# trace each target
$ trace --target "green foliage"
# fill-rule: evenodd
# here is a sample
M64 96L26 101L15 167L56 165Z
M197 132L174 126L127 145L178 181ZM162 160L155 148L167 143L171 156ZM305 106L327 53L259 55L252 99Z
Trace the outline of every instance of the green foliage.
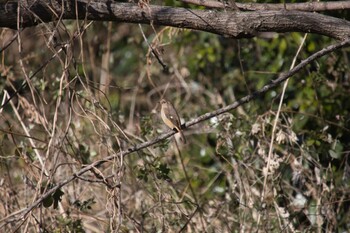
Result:
M62 200L62 195L63 197L64 193L61 189L57 189L55 192L44 199L43 202L42 201L44 207L47 208L51 207L53 204L53 208L56 209L57 209L59 202L63 201ZM47 187L42 187L41 190L43 193L46 190L51 188L54 187L54 184L51 184Z
M146 166L141 166L137 167L137 172L138 170L137 177L137 178L145 182L148 182L149 180L149 176L153 174L151 173L154 173L156 178L162 180L170 181L171 179L169 176L170 171L171 171L167 164L158 162L153 162L155 163L144 165Z
M94 199L95 198L90 198L82 202L79 200L77 200L72 204L81 211L84 211L91 210L92 206L92 205L96 203Z
M149 116L145 116L141 118L141 135L144 136L151 134L149 135L151 135L153 131L153 123L150 117Z
M149 171L145 168L139 168L138 171L137 178L144 181L144 182L148 182L148 177Z
M159 179L166 180L170 180L169 174L170 170L167 165L168 164L157 164L156 169L156 177Z

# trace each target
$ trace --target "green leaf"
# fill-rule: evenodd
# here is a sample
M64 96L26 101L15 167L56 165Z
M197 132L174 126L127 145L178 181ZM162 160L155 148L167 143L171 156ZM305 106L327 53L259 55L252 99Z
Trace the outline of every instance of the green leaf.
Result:
M339 159L340 156L338 155L341 155L333 150L329 150L329 154L332 158L337 159Z
M140 168L138 172L137 178L146 182L148 181L148 177L149 171L145 168Z
M64 192L60 190L62 189L57 189L53 195L52 196L54 200L54 209L57 209L59 201L60 203L62 199L61 197L62 197L64 193Z
M170 173L170 169L169 169L167 164L160 164L156 167L157 171L157 178L160 179L166 180L170 180L169 173Z
M145 116L141 118L141 125L140 123L141 128L141 132L142 136L151 135L153 130L153 122L152 122L150 117L149 116Z
M329 154L332 158L336 159L340 159L343 151L343 146L340 142L339 140L334 140L334 142L332 144L332 149L329 150Z
M53 204L54 200L52 197L53 196L48 196L50 197L45 198L42 203L44 204L42 205L46 208L48 208Z
M311 146L315 144L315 140L313 139L308 139L306 142L307 147L308 146Z

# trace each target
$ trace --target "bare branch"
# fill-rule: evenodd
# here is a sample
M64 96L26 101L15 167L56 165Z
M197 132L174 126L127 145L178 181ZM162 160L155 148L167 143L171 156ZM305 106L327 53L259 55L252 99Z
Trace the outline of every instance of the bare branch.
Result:
M334 1L322 2L316 1L318 2L291 3L281 4L256 3L241 3L235 2L234 4L241 10L253 10L251 11L260 10L290 10L305 11L312 12L340 10L350 9L350 1ZM195 5L204 6L210 8L216 8L221 9L230 8L229 5L219 1L207 0L206 1L200 0L179 0L182 2L191 4Z
M63 19L81 19L149 24L178 27L205 31L233 38L247 38L256 36L261 32L300 32L315 33L342 40L350 36L350 22L345 20L314 13L295 11L254 11L250 12L232 11L194 10L185 8L160 6L150 5L146 8L142 8L136 4L114 2L105 0L95 1L84 0L66 1L64 6L58 5L56 1L28 0L31 4L21 6L21 27L27 27L36 25L43 22L57 21L60 14ZM17 28L17 10L16 3L9 2L6 6L0 3L0 27Z
M350 39L348 39L333 45L331 45L315 53L301 62L293 69L285 73L283 73L276 79L259 90L242 98L230 105L212 112L207 113L192 120L184 124L185 129L189 127L211 118L232 110L254 99L270 90L292 76L313 61L334 51L343 47L350 45ZM177 132L174 131L170 131L150 141L139 144L117 154L109 156L102 160L99 160L83 168L68 178L60 182L41 196L28 207L10 215L0 220L1 223L0 228L11 222L18 221L25 218L32 210L38 206L48 197L64 186L78 178L85 173L107 162L112 161L117 156L125 156L153 145L171 136Z

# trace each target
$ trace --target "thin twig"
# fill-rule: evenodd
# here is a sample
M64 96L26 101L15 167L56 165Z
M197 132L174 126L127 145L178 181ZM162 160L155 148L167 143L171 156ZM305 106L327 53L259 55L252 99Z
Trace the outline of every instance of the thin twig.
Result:
M200 218L202 227L203 228L203 232L205 232L205 228L203 218L203 213L201 209L201 205L199 203L198 199L191 183L191 181L187 172L181 152L181 151L178 146L177 142L175 140L175 143L180 160L181 165L182 169L184 172L185 177L192 195L194 200L197 207L196 211L198 209L201 216ZM184 228L186 225L185 223ZM194 216L193 214L192 217Z
M29 81L30 80L34 77L50 63L56 56L64 50L62 49L66 46L62 46L62 48L61 48L46 61L29 77ZM26 81L24 81L20 87L16 90L15 91L12 95L7 98L0 107L0 110L4 108L14 97L28 85Z
M33 138L29 132L28 128L26 126L17 110L15 105L12 100L11 102L10 100L10 105L11 105L13 112L14 110L15 115L20 123L24 132L30 143L37 158L41 166L42 172L44 172L44 176L48 176L49 173L47 171L45 167L44 161L37 148L38 148L35 143L33 139ZM9 96L9 95L5 89L5 96Z
M17 34L14 34L12 38L8 41L7 42L1 49L0 47L0 53L1 53L9 47L17 38L19 34L20 33L15 33Z
M73 40L74 41L78 36L80 36L75 34L70 40L70 41L64 44L56 51L54 53L49 59L44 62L43 63L39 68L28 77L30 81L33 78L41 71L54 59L62 52L66 52L67 49ZM28 84L26 80L21 84L21 85L9 98L4 101L0 107L0 110L2 110L13 98L17 96L19 92L26 88ZM91 25L91 23L90 23L84 28L84 32L85 31L87 27ZM18 32L16 37L17 38L18 36Z
M262 204L265 197L266 188L268 175L269 173L272 156L273 152L273 148L275 139L275 133L281 110L284 98L286 89L287 88L289 79L287 79L284 83L277 112L276 113L274 122L272 130L271 138L268 155L267 162L265 170L265 172L263 171L264 178L263 189L261 195L261 201L260 199L261 204ZM301 50L301 49L305 43L306 38L308 34L306 33L304 36L302 41L295 55L291 65L290 70L294 68L296 61L297 58ZM259 212L257 223L258 227L260 223L261 213Z
M159 54L148 41L146 35L145 35L141 24L138 24L142 35L145 41L152 53L155 57L159 63L162 67L164 72L168 72L168 66L164 63L162 59L159 55Z

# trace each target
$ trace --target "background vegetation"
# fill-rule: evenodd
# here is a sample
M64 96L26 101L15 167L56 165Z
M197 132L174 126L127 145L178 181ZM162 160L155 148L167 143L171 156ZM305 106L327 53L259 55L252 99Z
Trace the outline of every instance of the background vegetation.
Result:
M185 130L187 144L181 144L175 136L124 157L118 155L111 161L95 167L46 198L22 219L11 218L16 212L26 208L48 190L86 166L153 138L168 130L160 120L158 102L163 96L174 104L184 122L227 105L259 89L290 68L300 46L297 63L335 41L323 36L298 33L265 33L250 39L231 39L208 33L176 28L106 22L67 21L48 23L24 29L13 43L1 53L1 96L2 102L18 90L18 95L1 109L0 129L0 225L4 231L41 232L166 232L170 231L201 232L307 232L349 232L350 176L349 69L350 49L345 48L321 58L293 76L289 81L274 133L273 127L283 87L277 88L232 111L217 116ZM18 32L1 28L0 41L8 41ZM350 13L343 11L333 11L332 16L345 19ZM200 8L173 1L166 0L164 4ZM19 88L26 79L30 83L24 88ZM274 151L269 158L270 143ZM155 57L152 48L162 62Z

